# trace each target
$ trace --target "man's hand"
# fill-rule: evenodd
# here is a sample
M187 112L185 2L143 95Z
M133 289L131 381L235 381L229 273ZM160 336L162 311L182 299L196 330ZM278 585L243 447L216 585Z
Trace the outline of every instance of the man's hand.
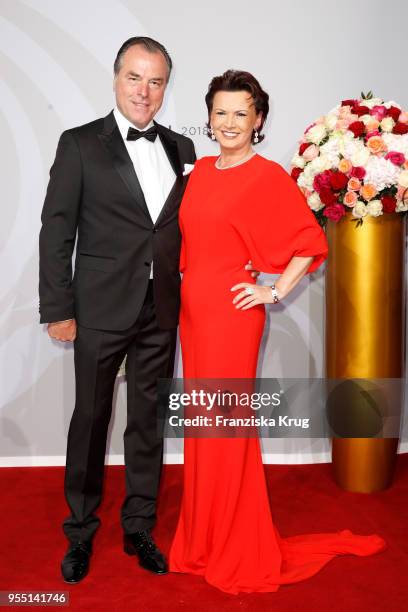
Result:
M245 270L250 271L251 271L251 276L256 279L260 275L260 271L254 269L252 265L252 261L250 259L247 264L245 266Z
M76 336L77 327L75 318L70 320L58 322L48 323L48 333L51 338L57 340L64 342L73 341L75 340Z

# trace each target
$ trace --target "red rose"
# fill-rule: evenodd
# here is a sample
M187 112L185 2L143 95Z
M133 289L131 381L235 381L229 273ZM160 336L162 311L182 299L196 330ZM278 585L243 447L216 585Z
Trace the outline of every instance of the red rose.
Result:
M366 170L362 167L353 167L350 174L352 177L357 178L361 181L364 177L366 173Z
M341 106L349 106L353 107L357 104L357 100L350 99L346 99L341 102Z
M323 210L323 214L327 217L333 221L337 222L338 221L345 215L345 209L343 205L339 204L333 204L335 205L328 206Z
M336 196L330 188L324 187L320 190L319 195L320 199L324 204L329 206L337 203L337 198Z
M333 172L333 173L330 178L331 187L336 191L337 191L341 190L345 188L348 182L348 178L344 173L340 172Z
M299 155L303 155L304 151L309 147L311 143L302 143L299 148Z
M369 114L369 109L367 106L361 105L356 105L353 109L353 114L357 114L359 116Z
M387 213L391 213L395 212L396 202L396 198L392 196L383 196L382 195L381 200L383 207L383 212Z
M315 190L315 191L319 192L324 188L329 188L330 186L330 182L331 172L326 170L326 171L316 175L313 182L313 186Z
M399 152L391 151L385 155L385 159L389 160L394 164L398 166L399 166L403 165L405 161L405 155Z
M357 138L364 134L365 130L365 126L363 122L359 121L355 121L349 125L348 129L353 132L354 136Z
M302 169L298 167L294 167L291 172L291 176L296 182L298 178L299 177L303 170Z
M400 123L402 122L397 122L394 127L392 131L392 133L396 134L400 134L400 135L408 133L408 124Z
M399 107L392 106L388 109L387 110L387 116L391 116L397 123L399 117L401 113L401 109L397 108Z

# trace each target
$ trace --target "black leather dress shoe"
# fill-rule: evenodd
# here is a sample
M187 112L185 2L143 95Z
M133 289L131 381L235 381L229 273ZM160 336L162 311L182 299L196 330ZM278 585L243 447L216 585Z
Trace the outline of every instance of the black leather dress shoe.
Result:
M130 555L138 555L140 566L147 570L157 574L164 574L168 573L168 567L167 562L164 556L157 547L148 529L131 534L126 534L124 538L124 552Z
M91 543L78 541L71 543L61 564L62 575L66 583L71 583L71 584L80 582L87 574L89 569L89 562L92 551Z

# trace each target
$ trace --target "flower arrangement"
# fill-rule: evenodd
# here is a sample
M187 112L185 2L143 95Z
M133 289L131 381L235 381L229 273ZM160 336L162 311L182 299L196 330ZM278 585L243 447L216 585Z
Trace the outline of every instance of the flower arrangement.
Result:
M386 102L370 93L361 93L361 98L344 100L325 116L320 117L307 128L299 144L299 148L292 160L291 175L303 192L320 225L325 226L328 219L338 222L349 210L359 226L365 217L393 213L405 213L408 209L408 113L393 101Z

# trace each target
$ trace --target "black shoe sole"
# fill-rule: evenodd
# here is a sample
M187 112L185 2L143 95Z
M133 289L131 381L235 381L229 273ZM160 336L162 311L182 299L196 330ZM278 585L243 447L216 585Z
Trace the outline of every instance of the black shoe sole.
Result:
M77 584L81 582L88 574L88 572L82 576L79 580L68 580L63 577L63 579L64 583L74 585L72 584Z
M82 577L77 580L69 580L65 578L61 569L62 576L64 583L69 584L77 584L80 582L88 575L89 571L89 565Z
M151 569L151 568L144 566L140 560L139 561L139 566L143 568L145 570L156 575L165 575L169 573L169 571L168 570L164 571L156 571ZM138 556L138 555L134 548L127 545L125 545L123 551L124 549L125 554L129 555L130 556Z

